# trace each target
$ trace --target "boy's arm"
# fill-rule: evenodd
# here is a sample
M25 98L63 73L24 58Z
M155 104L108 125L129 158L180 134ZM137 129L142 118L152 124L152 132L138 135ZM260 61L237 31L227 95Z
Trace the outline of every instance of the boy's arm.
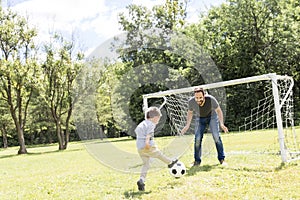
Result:
M147 134L146 137L145 144L145 148L148 149L150 148L150 142L151 134Z

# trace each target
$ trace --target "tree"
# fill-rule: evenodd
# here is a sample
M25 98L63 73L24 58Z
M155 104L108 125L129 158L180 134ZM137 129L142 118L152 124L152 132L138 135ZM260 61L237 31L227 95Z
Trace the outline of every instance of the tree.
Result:
M192 37L209 52L219 69L222 75L224 80L228 80L238 78L275 72L279 74L286 74L294 77L296 82L294 90L299 92L299 64L297 64L300 55L299 40L300 37L299 32L299 2L292 0L286 1L282 0L278 1L270 0L231 0L219 7L214 8L200 18L199 23L192 25L185 30L187 34ZM228 121L233 127L247 111L251 109L251 105L255 105L254 99L259 99L263 97L264 88L260 85L253 89L252 98L248 98L249 92L246 85L242 85L237 88L227 90L228 98L227 102L229 111ZM300 110L296 100L296 112Z
M121 29L127 32L127 38L126 43L123 48L118 46L122 61L130 68L149 63L164 63L173 64L173 67L177 67L183 63L181 59L171 58L171 56L176 57L175 55L169 55L165 52L169 39L169 34L173 31L180 29L185 25L186 9L187 1L171 0L166 0L165 4L153 7L151 11L145 7L132 4L127 7L128 11L129 17L123 13L119 14ZM153 33L153 37L149 37L151 32L160 31L159 36ZM132 51L128 51L128 49L132 49Z
M6 104L3 104L3 101L1 101L0 110L0 130L2 134L2 138L3 148L7 148L8 146L8 135L13 126L12 120L10 114L9 116L9 111Z
M58 140L56 136L57 135L55 131L55 123L53 122L53 118L50 110L48 106L44 100L44 95L41 95L43 92L42 88L40 91L34 91L32 98L32 101L29 107L28 118L27 117L28 121L27 131L30 135L31 140L31 144L42 144L49 143L58 142ZM44 82L40 81L39 86L40 88L43 83Z
M122 129L123 128L117 125L115 117L113 116L118 116L119 118L122 114L119 109L114 109L113 106L113 97L117 95L114 92L114 88L118 82L118 73L123 67L122 63L108 64L110 63L104 63L103 68L107 70L103 71L102 72L99 80L99 84L97 87L97 95L96 105L97 113L97 117L99 122L102 126L102 127L107 129L107 137L118 137L121 135L119 134Z
M24 129L26 124L26 120L28 108L34 88L38 66L35 57L35 47L33 43L33 39L36 35L35 29L30 28L25 18L21 17L9 10L5 11L0 8L0 75L0 89L2 100L6 102L7 105L17 131L18 139L20 147L18 153L19 154L23 154L27 153L24 137Z
M73 120L76 126L77 133L82 140L99 139L104 139L104 130L108 124L105 120L110 120L112 115L110 105L109 97L100 94L99 87L101 87L101 84L107 84L103 81L100 81L105 70L101 69L101 60L93 58L87 61L76 78L73 89L73 94L76 99L74 105L74 112L77 114L73 116Z
M185 26L187 1L173 0L166 0L164 4L156 6L150 10L145 7L134 5L128 5L128 14L121 13L119 22L123 30L127 32L127 37L124 46L118 46L118 51L124 66L123 75L131 71L129 70L137 69L137 77L132 76L131 80L122 79L121 83L124 85L138 83L138 76L145 75L141 81L145 83L144 85L139 85L140 89L137 89L134 94L130 97L130 103L129 107L131 118L137 121L137 122L143 120L143 115L141 111L142 103L141 94L158 91L167 89L164 85L164 75L170 73L167 68L163 73L159 68L159 64L171 66L169 67L177 70L181 67L187 67L187 61L180 56L168 51L170 42L170 35L175 31ZM128 102L127 95L132 93L129 87L120 87L115 90L119 95L121 99L117 102ZM158 81L155 83L151 83L151 77L148 77L149 74L155 74L152 76L156 76ZM145 67L139 71L139 66L149 66L149 70Z
M76 77L80 70L82 66L83 55L80 51L76 51L76 47L74 39L70 42L66 41L61 35L55 34L53 39L55 40L47 45L46 44L44 49L47 55L46 60L42 66L44 74L43 95L45 101L49 109L54 122L56 127L56 132L58 139L59 146L59 150L63 150L67 148L67 145L69 141L70 129L70 122L72 114L74 101L72 94L72 87Z

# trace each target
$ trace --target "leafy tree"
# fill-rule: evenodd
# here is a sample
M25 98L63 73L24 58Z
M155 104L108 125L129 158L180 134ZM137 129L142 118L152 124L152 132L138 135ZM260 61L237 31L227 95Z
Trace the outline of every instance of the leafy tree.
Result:
M2 140L3 148L7 148L8 147L8 143L9 133L11 133L13 129L14 126L13 123L11 116L10 116L8 108L5 102L1 101L0 110L0 129L2 136Z
M174 69L178 69L187 65L185 59L169 51L170 35L172 32L181 28L185 25L187 1L171 0L166 0L164 4L156 6L150 10L145 7L136 5L129 5L127 14L121 13L119 22L122 28L121 29L127 32L127 37L124 46L119 46L118 51L120 54L120 58L124 65L123 74L130 73L131 70L135 69L136 71L132 73L129 81L124 74L125 77L119 76L122 84L118 86L125 85L137 86L136 83L145 83L142 85L137 85L141 88L131 92L131 87L123 88L125 87L116 88L116 93L119 93L120 99L127 98L119 101L120 102L128 101L128 94L133 94L130 98L130 105L125 105L124 107L129 107L129 112L130 117L138 122L143 119L143 115L141 111L142 105L142 100L141 95L147 93L154 92L166 89L164 85L165 74L169 74L168 68L164 72L160 71L160 65L166 65ZM157 79L156 83L152 83L153 79L148 75L151 74ZM142 74L143 80L138 80ZM136 76L133 75L137 72Z
M117 96L114 92L114 88L118 82L118 71L123 70L123 66L122 63L109 64L107 62L103 64L103 66L106 70L102 72L99 81L99 85L97 86L98 90L97 101L96 105L97 109L97 117L99 122L102 126L102 127L107 129L107 137L118 137L120 136L120 132L123 128L117 123L116 118L120 118L122 114L119 109L114 109L113 106L113 98Z
M43 95L40 94L44 91L40 90L42 91L34 91L32 101L29 108L28 119L28 132L30 132L32 141L31 140L32 144L42 144L49 143L58 142L55 131L55 123L53 123L53 120L51 112L49 108L44 100Z
M294 77L297 83L299 83L299 64L297 64L300 55L299 48L299 2L292 0L286 1L262 0L258 1L254 0L230 0L228 3L210 10L207 15L203 15L197 24L193 24L184 31L192 37L209 52L218 67L224 79L225 80L275 72L279 74L286 74ZM227 92L228 96L228 108L229 112L228 121L233 126L238 123L242 116L247 115L247 111L257 103L252 100L262 98L264 89L262 85L257 86L251 90L251 98L249 98L249 92L248 85L242 85L232 89L228 88ZM299 84L295 84L295 91L299 91ZM299 113L299 103L296 108Z
M5 11L0 8L0 82L1 86L0 89L2 100L5 101L8 107L16 129L20 147L18 153L23 154L27 153L24 137L24 129L25 129L28 106L30 102L36 79L36 73L38 69L34 53L35 53L35 47L33 43L33 39L36 35L36 30L30 28L25 18L21 17L9 10Z
M186 9L187 1L171 0L166 0L165 4L153 7L151 12L145 7L132 4L127 7L129 16L125 15L124 13L120 13L120 18L119 23L124 31L128 32L126 43L123 48L119 49L122 60L129 68L149 63L154 63L173 64L173 67L178 67L182 62L179 58L175 64L176 59L173 58L173 62L169 62L172 58L165 51L168 46L169 37L168 36L171 32L181 28L185 25ZM158 34L153 34L153 37L149 37L151 32L156 33L158 30Z
M105 82L101 82L100 80L105 70L103 70L100 60L92 58L87 61L76 78L73 89L73 95L76 99L74 105L74 113L76 113L73 117L74 122L76 126L77 133L82 140L101 139L105 138L104 131L107 125L106 120L111 120L111 109L108 105L110 104L109 97L99 95L99 88L99 84L105 84Z
M44 49L47 55L46 60L42 66L44 74L43 96L46 103L51 113L54 122L56 127L56 132L58 139L59 146L59 150L63 150L67 148L67 145L69 141L70 129L70 122L72 114L74 101L73 102L72 90L73 84L78 73L82 66L83 55L80 51L75 52L75 41L69 42L65 40L61 35L55 34L53 39L55 40L47 45L46 44Z

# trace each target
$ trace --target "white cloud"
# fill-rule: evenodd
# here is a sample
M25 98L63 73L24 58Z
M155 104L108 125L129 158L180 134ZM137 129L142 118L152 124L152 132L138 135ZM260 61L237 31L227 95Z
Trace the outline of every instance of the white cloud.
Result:
M105 5L105 0L29 0L18 4L11 8L19 13L29 17L29 22L38 28L39 34L39 41L49 41L50 32L57 31L69 35L73 33L74 31L80 34L84 33L88 33L90 34L78 36L82 40L82 44L88 47L93 44L96 45L102 40L107 38L118 31L117 18L117 12L113 10Z
M7 0L6 3L13 5L12 9L19 13L29 17L29 22L38 28L39 34L39 41L49 41L49 33L52 31L56 31L65 34L70 34L74 32L79 34L80 43L88 48L92 49L99 45L102 42L120 33L118 21L118 14L125 11L127 5L132 4L142 5L151 8L155 5L160 5L166 2L163 0L84 0ZM208 4L203 0L190 0L188 8L188 20L192 22L197 21L200 11L207 10L208 9L204 7ZM226 0L211 0L208 6L213 5L218 5Z
M104 12L109 9L105 5L103 0L88 0L88 4L86 0L29 0L31 1L26 1L22 3L15 6L14 9L21 11L28 11L37 16L46 17L51 17L56 16L57 20L65 22L74 21L78 21L84 18L94 17L93 16L98 13Z
M165 0L142 0L144 1L138 0L132 0L132 4L141 5L145 6L150 9L154 6L157 5L161 5L165 3Z
M25 14L29 16L29 21L39 26L39 28L43 30L51 28L62 30L72 30L72 28L81 26L82 21L92 19L96 17L100 13L106 12L110 9L104 5L104 0L88 0L88 4L86 0L31 0L16 5L13 9L20 13Z

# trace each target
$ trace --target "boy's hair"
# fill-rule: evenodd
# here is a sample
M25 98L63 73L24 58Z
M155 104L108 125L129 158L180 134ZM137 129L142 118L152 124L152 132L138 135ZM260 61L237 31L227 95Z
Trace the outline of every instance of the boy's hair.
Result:
M162 115L160 109L156 107L149 107L146 112L146 119L149 119L157 116L161 116Z

